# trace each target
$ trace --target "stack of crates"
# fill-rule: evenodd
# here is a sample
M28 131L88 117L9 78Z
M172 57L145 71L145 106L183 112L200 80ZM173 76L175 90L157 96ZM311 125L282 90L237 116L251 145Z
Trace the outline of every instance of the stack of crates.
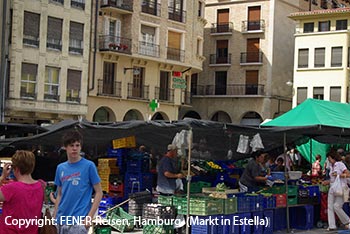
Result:
M128 137L120 138L112 140L112 148L110 148L109 147L107 156L109 157L113 157L117 158L118 167L120 168L120 173L123 174L125 173L126 164L126 160L130 150L131 149L136 147L136 140L135 136L130 136Z
M99 159L98 160L98 172L101 179L101 186L103 191L109 192L110 183L109 179L111 175L118 175L119 173L119 168L115 165L117 165L117 159L113 158L101 158Z
M143 205L142 218L148 220L153 220L156 222L147 222L147 224L143 226L143 233L146 234L174 234L174 229L172 224L171 226L171 224L175 218L176 214L176 209L172 206L166 206L159 204L152 203L148 203ZM158 220L161 220L165 223L157 223Z
M288 201L287 201L289 205L294 205L298 204L298 186L294 186L290 185L288 187Z

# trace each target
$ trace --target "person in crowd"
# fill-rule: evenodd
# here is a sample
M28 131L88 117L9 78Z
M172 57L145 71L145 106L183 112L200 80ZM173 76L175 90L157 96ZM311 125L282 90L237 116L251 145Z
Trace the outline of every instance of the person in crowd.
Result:
M283 158L278 158L277 160L277 164L273 171L278 172L284 172L284 164L283 166L284 161Z
M253 152L252 156L255 157L249 161L239 181L240 191L243 192L250 192L257 191L259 186L266 184L264 183L270 178L266 175L262 174L261 169L261 165L264 161L264 159L266 155L267 154L260 150Z
M312 177L319 177L322 173L320 162L321 162L321 155L317 154L316 156L316 160L312 165L312 174L311 172Z
M44 199L44 183L33 179L31 175L35 166L35 157L33 153L29 151L21 151L16 152L11 158L12 163L8 163L4 165L0 179L1 184L9 175L12 168L17 181L0 186L0 202L3 202L2 215L0 215L0 233L3 234L19 233L26 234L38 234L38 225L33 224L28 226L8 225L5 223L11 223L20 219L33 220L40 218Z
M158 164L157 181L157 185L156 189L160 194L165 195L171 195L183 190L183 186L182 181L181 179L185 177L184 174L178 172L177 149L175 145L169 144L167 148L167 152L164 157L160 160Z
M332 186L335 180L338 175L340 176L341 183L343 187L347 185L347 181L346 177L348 177L349 173L346 168L345 164L341 160L341 156L335 151L331 151L326 155L330 163L330 179L323 181L323 185L327 185L330 184L331 186L328 193L328 211L327 209L328 215L328 226L329 224L328 230L336 230L337 228L335 220L335 214L337 215L342 224L347 225L349 224L349 219L348 215L344 212L343 207L344 201L342 196L335 196Z
M269 169L270 171L274 171L274 170L277 165L275 162L275 161L274 157L273 157L269 155L267 158L267 162L265 163L265 167Z
M82 146L82 135L77 131L69 131L62 138L67 155L68 160L65 162L58 165L54 182L57 187L57 195L55 204L54 215L57 221L58 233L61 234L86 234L91 223L92 218L97 210L103 195L99 176L96 167L94 163L82 157L80 153ZM93 203L91 205L91 201L93 190L95 194ZM73 222L81 219L79 223Z
M347 170L349 170L350 172L350 153L348 153L350 152L346 153L344 161L343 161L347 168Z
M294 170L301 165L302 157L299 152L296 148L292 148L291 150L286 153L288 154L291 161L291 166L293 167L293 171Z
M283 154L279 155L276 159L275 162L277 165L277 160L278 162L279 158L282 158L284 162L284 157L285 159L286 157L286 162L284 164L283 162L283 167L284 165L287 169L287 171L290 171L292 169L293 163L290 157L290 155L291 154L287 153L286 156Z

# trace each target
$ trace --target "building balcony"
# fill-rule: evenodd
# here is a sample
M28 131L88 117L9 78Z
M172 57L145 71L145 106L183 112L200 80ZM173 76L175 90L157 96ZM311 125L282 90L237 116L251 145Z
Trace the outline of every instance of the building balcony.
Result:
M74 39L70 39L69 44L69 53L75 54L79 54L82 55L83 53L83 42L82 40Z
M59 101L59 95L57 94L44 94L44 100L47 101L57 101L55 102Z
M47 48L48 48L61 51L62 49L62 45L61 40L53 39L47 39L47 43L46 44Z
M182 103L186 105L191 105L192 103L192 99L191 92L185 91L183 91L183 99Z
M120 99L121 95L122 86L121 82L117 81L111 82L107 82L102 79L99 79L98 82L98 90L97 94L98 96L102 96L119 97Z
M173 48L167 47L167 59L177 61L184 62L184 57L185 51L180 49Z
M23 44L26 45L35 47L39 47L39 38L34 36L28 35L23 35Z
M243 65L253 65L251 64L257 65L261 65L262 63L263 57L263 53L261 52L242 52L240 58L240 64Z
M81 0L80 1L78 0L71 0L71 7L83 10L85 10L85 1Z
M35 100L37 96L37 94L33 92L28 92L21 90L20 93L20 97L23 99L30 99Z
M168 18L171 20L183 23L187 22L186 21L186 11L185 11L171 7L168 7Z
M127 38L112 36L106 35L104 35L99 37L99 50L102 51L107 51L114 52L131 54L131 39Z
M137 86L132 83L128 83L128 91L127 98L132 99L149 100L149 86L147 85L141 85Z
M123 14L131 14L133 11L133 0L100 0L100 9L101 11L113 13L113 12Z
M142 41L140 41L139 44L139 51L138 53L142 55L150 56L155 57L159 57L160 55L159 45L154 44Z
M209 64L212 65L213 65L230 66L231 64L231 54L226 55L222 56L220 56L216 54L210 54L210 59Z
M233 29L233 23L231 22L227 22L225 23L213 23L211 27L211 35L224 35L222 34L228 35L232 35Z
M198 85L196 90L195 91L197 92L192 92L192 95L215 96L221 95L228 96L236 96L257 95L265 95L264 85L258 84L232 84L230 85L225 86L205 85Z
M174 101L174 89L162 89L159 87L155 87L155 99L159 99L157 100L164 102L168 102L173 103Z
M156 16L160 16L160 12L161 6L157 1L142 1L142 7L141 11L144 13L150 14Z
M256 21L242 21L242 33L261 33L265 31L265 21L263 20L258 20Z

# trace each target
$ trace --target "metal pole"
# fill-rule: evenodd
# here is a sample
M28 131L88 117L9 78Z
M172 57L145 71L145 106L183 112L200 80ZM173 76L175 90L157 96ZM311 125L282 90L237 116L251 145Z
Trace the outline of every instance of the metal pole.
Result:
M186 234L189 234L189 223L187 222L190 212L190 193L191 175L190 171L191 165L191 157L192 139L193 141L192 132L192 128L190 128L190 130L188 132L188 153L187 178L187 203L186 220Z
M287 229L287 233L290 233L289 213L288 195L288 178L287 163L290 161L287 161L287 144L286 133L284 133L284 156L285 168L284 166L285 179L286 197L286 217Z
M310 158L311 172L312 174L312 150L313 152L312 147L312 138L310 138Z
M5 82L7 78L6 71L7 58L6 53L6 48L7 22L7 0L4 0L3 3L2 21L1 44L1 54L0 75L0 97L1 95L0 104L0 122L4 122L4 118L5 102L6 89Z

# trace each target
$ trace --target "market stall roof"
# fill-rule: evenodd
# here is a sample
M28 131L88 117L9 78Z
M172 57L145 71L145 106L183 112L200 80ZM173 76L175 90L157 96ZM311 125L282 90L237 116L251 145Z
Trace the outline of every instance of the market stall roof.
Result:
M29 134L33 134L33 135L48 131L48 130L44 128L37 125L29 124L8 123L0 123L0 136L10 137L14 137L25 136Z

